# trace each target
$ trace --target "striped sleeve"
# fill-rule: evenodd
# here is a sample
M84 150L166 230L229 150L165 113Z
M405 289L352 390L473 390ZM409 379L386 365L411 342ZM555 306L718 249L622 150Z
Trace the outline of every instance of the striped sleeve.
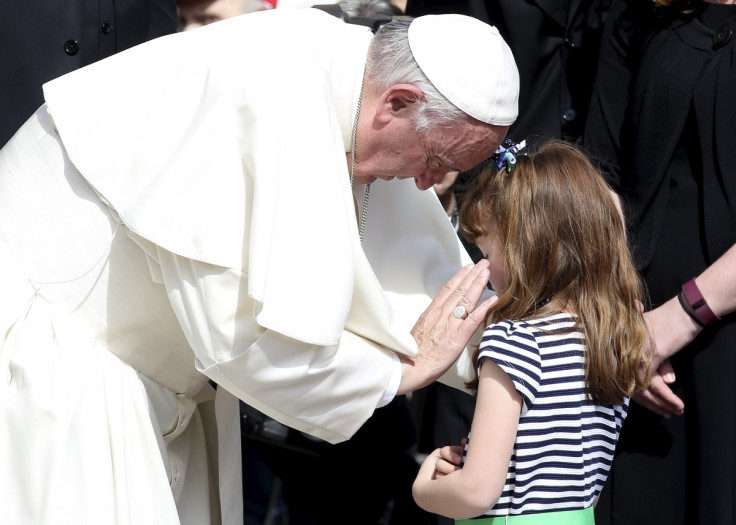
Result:
M490 325L485 331L480 346L477 366L479 370L484 359L490 359L501 367L511 378L517 390L522 397L523 405L522 413L526 411L533 403L537 396L539 390L542 365L539 347L536 339L528 327L509 321L504 321Z

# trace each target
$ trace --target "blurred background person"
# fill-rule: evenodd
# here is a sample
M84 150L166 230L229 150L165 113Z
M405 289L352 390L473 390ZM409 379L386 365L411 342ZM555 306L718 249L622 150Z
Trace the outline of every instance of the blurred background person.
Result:
M52 79L150 39L175 32L177 28L176 0L132 0L124 2L105 0L90 2L78 0L39 0L30 2L5 2L0 20L0 63L4 72L0 76L0 148L4 145L16 131L43 102L41 85Z
M184 31L198 28L231 17L253 12L275 8L275 1L265 0L176 0L178 11L178 30Z
M350 17L379 18L389 18L393 16L398 16L403 15L402 9L395 4L387 0L343 0L338 3L343 12Z
M274 6L280 8L306 8L319 5L327 5L340 3L345 11L351 16L358 16L357 13L361 13L364 17L384 15L388 10L393 10L392 5L396 7L402 14L406 5L406 0L398 0L390 2L386 0L349 0L340 2L339 0L273 0ZM376 14L370 14L371 12Z
M191 30L218 21L247 13L276 8L307 8L317 5L325 6L339 4L342 13L346 16L352 18L386 18L402 15L403 11L398 5L387 0L346 0L339 2L331 0L300 0L296 1L280 0L176 0L178 11L178 26L180 31Z

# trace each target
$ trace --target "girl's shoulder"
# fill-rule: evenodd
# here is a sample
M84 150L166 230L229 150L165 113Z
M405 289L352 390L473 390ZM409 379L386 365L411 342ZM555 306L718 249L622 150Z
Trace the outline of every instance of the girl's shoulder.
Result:
M527 327L531 330L542 331L546 333L567 332L576 326L577 318L575 314L568 312L559 312L542 317L527 319L516 322Z
M568 339L571 334L576 334L576 315L565 312L560 312L542 317L520 320L504 320L493 323L486 328L479 346L480 357L487 357L490 353L515 354L524 354L538 359L541 348L559 344L560 338Z
M555 333L564 333L568 332L576 326L577 316L574 314L566 312L559 312L542 317L519 320L503 320L493 323L486 328L486 333L509 334L526 334L533 335L541 332L546 334Z

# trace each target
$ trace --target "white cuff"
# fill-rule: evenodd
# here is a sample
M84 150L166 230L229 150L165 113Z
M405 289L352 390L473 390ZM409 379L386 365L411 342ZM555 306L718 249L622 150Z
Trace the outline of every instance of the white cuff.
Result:
M391 354L393 359L393 368L391 377L385 391L376 408L380 408L386 405L392 401L396 394L400 385L402 376L402 364L397 354L392 352Z

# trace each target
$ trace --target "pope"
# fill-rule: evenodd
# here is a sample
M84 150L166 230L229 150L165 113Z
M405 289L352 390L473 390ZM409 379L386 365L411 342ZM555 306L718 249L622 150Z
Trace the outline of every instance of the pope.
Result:
M517 116L518 74L511 52L495 28L460 14L397 19L377 31L346 23L317 9L263 11L233 18L197 30L159 38L49 82L44 87L45 102L0 152L0 379L0 491L3 495L3 519L10 523L227 524L242 522L237 398L288 425L334 443L348 439L378 406L437 379L460 388L473 371L466 349L493 301L482 296L488 277L487 262L472 266L434 193L426 191L448 171L466 171L492 154Z

